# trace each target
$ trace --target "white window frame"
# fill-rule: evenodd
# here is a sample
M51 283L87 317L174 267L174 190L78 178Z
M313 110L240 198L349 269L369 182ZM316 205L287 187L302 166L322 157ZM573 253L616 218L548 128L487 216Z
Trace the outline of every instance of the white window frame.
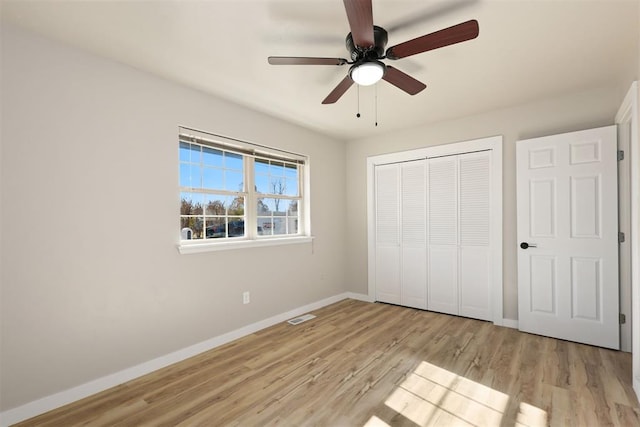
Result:
M293 244L310 243L313 239L311 235L309 184L310 169L308 156L256 144L181 126L179 130L179 143L185 141L233 153L242 155L243 159L244 179L247 184L242 193L245 197L245 236L214 239L182 240L181 231L178 226L178 249L181 254L185 254L253 247L286 245ZM257 204L259 198L277 198L289 200L298 200L298 233L282 235L258 235L258 221ZM298 182L299 196L291 196L257 192L255 188L255 159L260 159L298 164ZM179 186L179 193L187 192L194 193L209 193L206 189ZM178 209L178 221L182 215Z

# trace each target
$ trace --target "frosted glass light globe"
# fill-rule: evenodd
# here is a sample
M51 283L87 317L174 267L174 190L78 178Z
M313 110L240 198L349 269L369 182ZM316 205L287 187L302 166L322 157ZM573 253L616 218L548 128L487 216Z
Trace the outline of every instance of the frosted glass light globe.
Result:
M367 86L372 85L376 83L383 77L384 73L384 65L379 62L366 62L355 67L351 71L351 77L354 82L358 84L363 86Z

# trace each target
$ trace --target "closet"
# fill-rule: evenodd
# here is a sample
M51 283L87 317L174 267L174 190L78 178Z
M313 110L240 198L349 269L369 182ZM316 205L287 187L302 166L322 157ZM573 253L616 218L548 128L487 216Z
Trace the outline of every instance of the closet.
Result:
M370 243L373 237L373 248L370 247L370 277L377 301L485 320L495 320L495 312L501 312L502 298L495 298L496 278L501 289L501 270L495 278L501 258L501 245L496 240L500 223L496 223L492 210L501 209L501 197L494 194L498 187L494 180L499 179L492 164L497 153L490 148L475 151L442 153L442 149L415 153L423 158L387 162L394 157L378 156L371 166L373 170L372 212L374 227L370 227Z

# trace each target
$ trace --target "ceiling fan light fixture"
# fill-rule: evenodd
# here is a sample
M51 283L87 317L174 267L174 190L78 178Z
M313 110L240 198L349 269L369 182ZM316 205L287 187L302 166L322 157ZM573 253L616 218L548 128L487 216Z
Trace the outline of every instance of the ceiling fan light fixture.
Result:
M369 86L378 82L383 76L385 71L385 67L383 63L379 61L369 61L353 66L350 71L350 76L353 81L359 85L364 86Z

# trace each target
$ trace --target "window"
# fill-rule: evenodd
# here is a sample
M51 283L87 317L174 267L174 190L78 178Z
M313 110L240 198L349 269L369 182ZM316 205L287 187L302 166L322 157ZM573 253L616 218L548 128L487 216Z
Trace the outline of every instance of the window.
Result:
M188 244L267 240L276 237L287 237L306 236L308 232L304 211L307 200L304 193L306 157L244 142L181 128L179 139L180 187L180 228L181 244Z
M257 200L257 215L258 233L265 235L279 235L298 234L298 206L300 198L300 185L298 165L285 162L259 159L254 160L255 191L261 196Z

